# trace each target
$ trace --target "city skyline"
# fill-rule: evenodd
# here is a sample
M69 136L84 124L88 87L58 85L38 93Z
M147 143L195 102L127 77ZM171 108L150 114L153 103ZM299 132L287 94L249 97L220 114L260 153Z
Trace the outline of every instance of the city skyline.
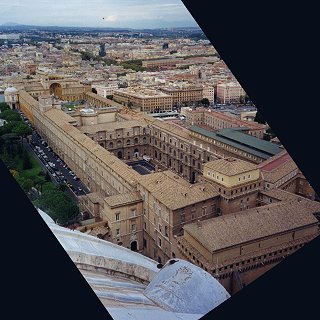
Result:
M150 29L155 28L199 27L191 15L180 0L153 0L149 1L141 0L121 0L116 2L108 0L94 0L89 3L82 0L73 0L66 2L58 0L54 3L44 0L33 1L29 0L24 1L16 0L9 2L0 3L0 8L2 15L3 23L14 23L27 25L48 26L78 27L127 28L137 29L142 28ZM27 9L29 14L25 15Z

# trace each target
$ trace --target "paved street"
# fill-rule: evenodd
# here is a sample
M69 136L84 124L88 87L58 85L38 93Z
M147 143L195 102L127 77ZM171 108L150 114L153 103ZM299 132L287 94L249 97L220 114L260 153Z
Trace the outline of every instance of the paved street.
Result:
M76 199L78 195L83 195L90 192L86 187L80 180L71 170L52 150L48 145L40 136L37 132L31 125L26 117L21 113L22 118L29 127L33 129L32 138L28 147L33 151L35 155L46 171L48 171L54 183L59 184L63 183L68 187L72 195L76 197Z

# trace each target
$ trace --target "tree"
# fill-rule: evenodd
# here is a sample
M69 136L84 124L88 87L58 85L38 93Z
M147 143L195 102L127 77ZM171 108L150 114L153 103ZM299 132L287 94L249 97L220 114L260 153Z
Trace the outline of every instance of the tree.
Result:
M9 154L13 154L14 148L19 138L19 136L15 133L5 133L7 134L3 134L2 137L1 137L4 142L4 146L7 153Z
M65 193L61 191L57 187L52 190L48 190L44 191L38 199L34 201L34 205L36 206L48 214L54 220L64 225L69 221L79 215L79 208L75 202Z
M0 118L5 120L9 122L10 121L19 121L19 120L21 121L20 115L10 109L5 109L7 110L1 111L0 116Z
M19 176L19 172L17 170L11 169L10 172L12 176L16 178L17 177Z
M25 124L21 122L22 123L20 123L12 129L12 132L15 133L21 137L21 141L23 144L23 139L27 137L27 136L32 134L32 130Z
M42 191L42 187L46 182L45 178L38 175L38 176L33 177L33 186L39 190L41 193Z
M0 105L0 111L2 112L6 110L10 110L10 108L8 104L4 102L1 102Z
M28 193L33 186L33 181L30 179L29 178L17 177L16 179L21 187L25 193Z
M210 104L210 102L208 98L203 98L201 101L202 104L206 106L209 106Z
M30 160L29 154L24 150L23 154L22 155L22 166L24 170L27 170L32 168L32 164Z
M52 181L51 180L51 179L50 175L48 171L46 171L45 177L45 181L48 182Z
M65 192L69 189L68 188L65 184L59 184L58 187L59 190Z
M4 126L0 127L0 135L6 134L8 133L12 133L13 128L17 126L17 125L22 122L20 121L11 121L7 123Z

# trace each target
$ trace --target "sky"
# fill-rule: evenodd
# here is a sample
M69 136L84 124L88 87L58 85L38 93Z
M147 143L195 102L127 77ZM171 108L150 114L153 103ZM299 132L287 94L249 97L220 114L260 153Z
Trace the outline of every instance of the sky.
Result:
M10 22L22 24L44 26L68 26L91 27L156 28L189 27L194 27L198 25L180 0L0 0L0 25L6 23Z

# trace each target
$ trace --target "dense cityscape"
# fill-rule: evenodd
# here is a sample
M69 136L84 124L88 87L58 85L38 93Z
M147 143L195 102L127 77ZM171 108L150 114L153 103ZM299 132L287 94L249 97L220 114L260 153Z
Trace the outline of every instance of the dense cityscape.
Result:
M212 45L199 28L146 29L41 27L18 25L2 25L0 31L0 156L36 208L50 216L58 234L63 238L64 229L98 238L100 247L112 243L112 248L126 248L132 264L136 263L136 253L141 253L141 266L154 261L158 269L177 259L189 262L212 276L232 295L240 290L310 241L319 235L319 219L320 205L318 197L304 176ZM98 285L91 279L93 270L78 260L80 268L93 287ZM130 279L146 284L151 280L132 267L134 273ZM111 296L96 293L105 305L114 307ZM167 311L166 302L158 303ZM154 301L159 301L152 295L146 296Z

